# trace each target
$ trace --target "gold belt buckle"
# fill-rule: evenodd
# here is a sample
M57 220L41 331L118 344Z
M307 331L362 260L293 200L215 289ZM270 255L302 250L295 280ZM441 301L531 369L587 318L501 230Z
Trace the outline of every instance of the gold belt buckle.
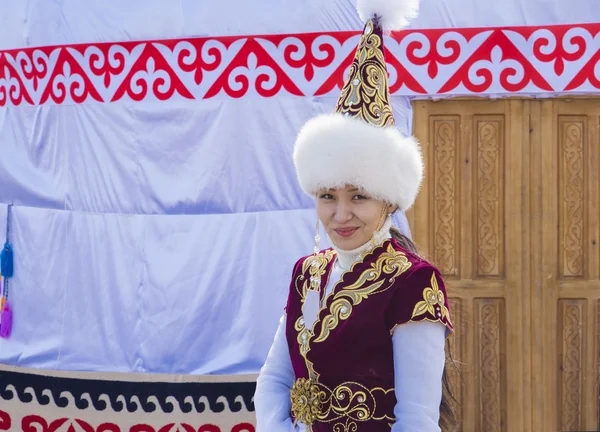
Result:
M296 420L306 424L311 425L322 416L322 406L323 402L326 398L326 394L315 381L305 378L301 378L296 380L290 392L292 407L292 412Z

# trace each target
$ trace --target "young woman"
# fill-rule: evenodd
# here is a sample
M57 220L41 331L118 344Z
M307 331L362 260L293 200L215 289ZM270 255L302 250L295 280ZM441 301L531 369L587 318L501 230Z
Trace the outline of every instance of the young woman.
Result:
M258 432L310 430L316 432L368 432L389 431L432 432L453 426L448 394L443 391L445 364L445 340L452 330L446 291L439 270L419 256L412 242L392 227L391 216L395 211L405 211L414 203L421 182L423 168L418 144L414 138L404 136L394 128L383 48L383 28L396 23L404 24L416 11L416 4L398 0L360 0L359 11L367 22L334 114L316 117L306 124L297 138L294 159L300 184L304 191L315 198L318 217L334 248L320 251L318 224L314 253L299 260L293 270L286 310L276 334L273 345L258 380L255 401Z

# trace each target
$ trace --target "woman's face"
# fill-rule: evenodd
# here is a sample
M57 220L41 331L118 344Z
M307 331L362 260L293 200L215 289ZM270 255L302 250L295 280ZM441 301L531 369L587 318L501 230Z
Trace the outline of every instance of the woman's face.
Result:
M316 209L319 218L327 233L337 247L343 250L351 250L359 247L370 241L375 231L381 228L385 218L388 214L393 212L394 208L386 205L383 201L374 200L354 186L347 186L342 188L320 190L317 196Z

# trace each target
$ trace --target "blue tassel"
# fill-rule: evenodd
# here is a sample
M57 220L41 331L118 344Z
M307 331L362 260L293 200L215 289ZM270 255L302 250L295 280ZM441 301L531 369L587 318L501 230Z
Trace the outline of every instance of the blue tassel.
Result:
M11 245L7 242L6 242L2 251L0 258L0 270L3 277L8 278L13 277L13 253Z

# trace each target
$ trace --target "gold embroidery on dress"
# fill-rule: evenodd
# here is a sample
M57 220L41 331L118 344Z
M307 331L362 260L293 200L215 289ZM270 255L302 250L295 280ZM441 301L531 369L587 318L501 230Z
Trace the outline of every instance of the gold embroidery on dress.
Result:
M387 74L381 29L375 26L373 20L369 20L366 25L349 72L348 78L343 88L335 109L336 112L360 118L371 124L381 127L395 125L391 107L389 91L387 80Z
M437 318L441 321L445 317L450 323L450 317L449 312L445 305L445 297L443 292L439 288L435 273L433 273L431 279L431 287L428 287L423 290L423 300L417 303L414 308L411 319L428 313Z
M335 255L334 250L327 250L325 251L307 258L303 263L302 270L302 274L305 274L307 270L309 271L310 279L303 284L302 295L303 301L307 290L319 291L323 275L326 273L327 267Z
M314 381L302 378L295 381L294 385L290 391L290 396L292 404L292 412L296 420L304 423L310 426L322 416L322 407L327 398L326 392Z
M322 278L326 272L329 264L335 256L335 251L331 250L327 250L316 255L307 258L303 263L301 273L295 281L295 287L301 297L301 302L300 311L302 309L308 290L319 291ZM309 342L313 334L311 329L306 328L303 315L300 316L294 325L295 329L298 333L297 339L300 349L300 353L303 357L309 373L310 377L318 378L319 374L315 371L313 363L308 360L307 354L310 350ZM304 275L308 270L310 277L307 281ZM298 286L298 281L303 281L301 290Z
M331 304L329 314L323 318L320 333L314 341L316 343L325 341L333 330L338 326L339 322L345 320L351 315L353 308L379 289L387 282L388 286L382 291L386 290L393 285L395 278L409 269L412 265L405 254L394 249L390 242L387 248L367 270L363 271L356 282L346 287L333 295L333 300ZM381 277L383 273L384 278ZM341 280L343 280L343 274Z
M306 328L303 316L300 316L295 324L295 330L298 331L297 341L299 345L300 353L304 359L310 377L317 379L320 375L315 371L313 363L307 358L307 354L310 350L309 340L312 336L312 331Z
M379 387L370 389L361 384L354 382L345 382L337 386L332 390L317 381L301 378L296 380L290 393L293 414L296 420L310 425L317 421L330 423L346 419L345 423L335 423L334 430L344 431L357 429L350 429L355 421L361 422L371 420L394 420L394 418L387 415L376 417L375 412L377 405L376 393L380 393L384 396L395 390L392 388L387 390Z
M303 297L302 288L301 289L298 285L298 283L304 281L305 277L302 274L298 276L294 282L294 285L297 292L300 296L302 300Z

